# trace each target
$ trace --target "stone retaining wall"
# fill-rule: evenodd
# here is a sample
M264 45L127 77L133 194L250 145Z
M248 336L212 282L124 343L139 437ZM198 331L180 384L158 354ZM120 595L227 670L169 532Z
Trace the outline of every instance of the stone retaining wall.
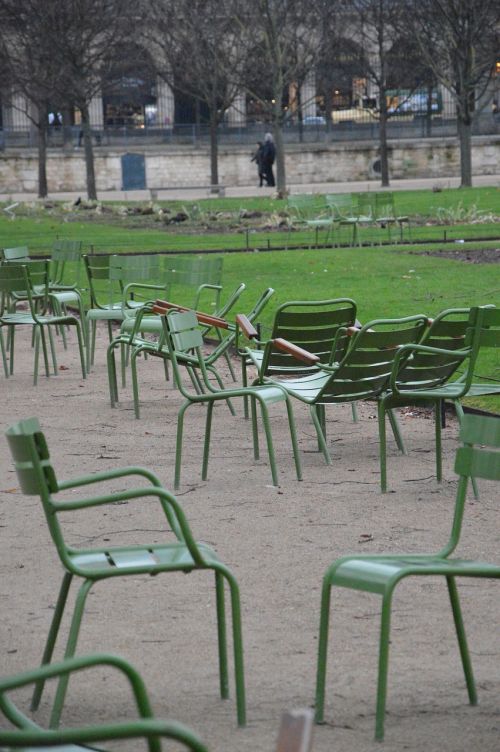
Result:
M372 142L351 142L338 144L292 144L287 147L286 161L287 179L290 184L377 179L378 147ZM210 184L209 149L186 147L131 147L129 152L144 154L148 188L205 186ZM408 178L451 177L459 175L459 152L457 139L426 139L393 142L390 147L390 172L392 178ZM37 155L35 150L19 150L0 153L0 192L37 192ZM85 168L82 149L67 153L49 150L47 165L49 192L68 191L85 191ZM256 165L250 161L251 146L220 147L219 170L220 182L227 186L244 186L256 182ZM97 147L95 151L95 167L98 191L122 190L121 157L126 150ZM482 136L473 138L473 175L500 173L500 136Z

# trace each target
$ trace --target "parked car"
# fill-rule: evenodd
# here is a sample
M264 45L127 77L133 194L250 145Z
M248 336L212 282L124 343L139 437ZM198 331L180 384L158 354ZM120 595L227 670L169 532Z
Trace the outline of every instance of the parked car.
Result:
M326 125L326 120L324 116L306 116L303 120L303 126L313 126Z

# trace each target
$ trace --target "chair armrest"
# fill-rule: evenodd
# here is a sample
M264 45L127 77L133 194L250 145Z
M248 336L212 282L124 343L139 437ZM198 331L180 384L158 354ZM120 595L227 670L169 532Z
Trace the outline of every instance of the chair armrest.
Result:
M159 752L163 747L156 743L163 737L183 744L188 749L194 752L208 752L207 747L192 730L178 722L158 720L152 717L137 720L83 727L53 730L38 729L30 731L0 731L0 742L8 748L26 747L27 748L43 746L45 748L62 745L70 745L91 744L108 740L147 739L149 750L153 752Z
M58 482L58 491L80 487L118 478L136 475L145 478L150 481L153 486L161 487L161 483L157 476L146 468L134 466L123 468L119 468L112 470L95 473L89 476L83 476L68 480Z
M282 338L277 338L272 341L272 343L275 348L292 355L297 359L310 365L314 365L320 363L320 357Z
M403 396L409 392L414 392L419 390L409 388L408 390L400 389L398 385L398 376L400 372L414 353L425 353L438 355L439 354L453 358L460 357L464 360L471 355L472 349L468 348L461 350L450 350L442 348L437 348L419 344L413 344L409 343L398 347L398 351L394 359L389 385L394 394ZM464 386L466 381L464 378Z
M257 330L250 321L246 315L242 314L238 314L236 317L236 323L239 328L245 336L249 339L258 339L258 334Z
M194 311L195 314L199 323L207 325L211 328L213 327L221 329L229 329L230 325L226 320L216 316L199 311ZM175 310L181 312L186 312L192 309L165 301L156 300L152 308L152 312L164 315L171 310Z

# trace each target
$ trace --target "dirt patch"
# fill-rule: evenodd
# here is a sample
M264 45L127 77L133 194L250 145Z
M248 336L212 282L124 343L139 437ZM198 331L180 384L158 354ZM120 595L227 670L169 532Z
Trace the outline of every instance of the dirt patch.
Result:
M253 460L250 424L243 418L241 401L234 399L235 417L222 402L215 410L208 480L200 480L206 410L196 405L187 411L181 485L177 494L196 538L208 542L235 574L241 590L249 726L237 729L232 675L230 700L222 701L218 693L217 640L213 578L206 573L119 578L95 586L90 593L77 648L79 654L101 651L122 654L137 666L148 685L156 715L180 720L198 730L212 752L273 752L282 710L313 704L321 583L327 565L346 553L439 551L449 538L457 482L452 465L459 438L455 419L449 419L443 432L443 484L435 483L432 419L426 411L401 410L400 422L409 455L400 455L388 430L389 494L379 493L377 412L373 403L359 405L359 422L353 423L350 406L327 407L327 435L333 462L327 467L318 449L307 406L294 405L304 481L296 481L285 411L279 403L270 407L280 486L273 488L263 436L260 461ZM57 477L65 479L117 467L143 463L157 473L167 488L172 488L177 415L184 398L164 378L162 365L154 357L139 363L141 421L134 418L129 377L115 410L109 405L105 327L99 326L95 366L86 381L80 376L73 332L66 352L57 341L60 374L32 386L33 354L29 331L16 334L16 366L13 378L0 377L0 640L1 674L7 675L39 664L62 572L37 497L21 494L3 433L14 420L38 415L48 441ZM500 603L497 583L485 579L459 583L480 702L479 707L469 707L444 583L431 577L407 580L396 589L393 615L386 738L382 752L441 752L498 751L500 677L498 672ZM332 604L332 630L328 663L325 725L315 727L313 752L373 752L380 598L337 587ZM62 515L69 543L85 547L171 539L160 508L151 498ZM73 725L136 717L125 686L108 673L106 679L86 673L71 682L62 722ZM481 482L479 503L468 497L463 548L457 553L498 562L497 487ZM35 718L46 723L54 688L50 687ZM55 656L61 657L70 614L66 614ZM121 752L136 752L144 747L135 741L119 744ZM121 478L106 484L106 493L126 487ZM226 365L221 365L223 379L231 384ZM27 707L28 691L19 694ZM67 500L79 495L61 492Z
M461 247L448 250L441 250L411 251L409 255L421 255L438 257L443 258L448 258L466 263L479 264L493 264L500 263L500 248L495 249L489 248L468 248ZM461 243L456 245L462 246Z

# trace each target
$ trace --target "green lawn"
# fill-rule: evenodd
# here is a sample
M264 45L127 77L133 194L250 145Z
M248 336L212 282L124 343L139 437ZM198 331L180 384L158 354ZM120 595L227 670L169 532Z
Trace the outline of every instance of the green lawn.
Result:
M476 207L495 215L500 215L500 190L492 188L462 190L405 192L397 194L397 210L420 218L413 235L434 242L410 245L388 246L373 245L360 248L336 248L265 251L268 246L285 245L286 232L234 231L230 214L241 209L269 211L272 217L284 208L284 203L265 198L253 199L209 199L196 203L197 209L185 208L200 221L199 227L194 220L187 230L181 225L164 227L151 222L151 217L136 216L119 218L105 214L89 219L89 212L71 213L67 217L56 211L51 215L34 208L12 221L4 213L0 217L0 248L26 244L33 253L49 253L54 238L82 239L86 247L93 246L97 252L127 251L131 252L221 249L239 248L247 253L224 253L224 289L227 294L242 281L248 286L239 308L245 313L265 287L273 287L276 291L272 303L262 317L265 327L270 325L274 308L286 300L317 299L343 296L352 297L358 303L358 317L364 322L376 317L402 316L417 313L433 316L445 308L485 304L500 304L500 277L498 263L470 263L445 257L423 255L423 251L444 252L465 250L472 257L483 249L499 249L499 241L476 241L466 244L442 243L445 230L449 239L470 239L480 233L487 237L500 235L498 223L479 224L427 225L422 217L434 218L438 206L453 208L458 217L469 210L477 216ZM482 358L479 368L481 374L500 379L500 348L497 354L489 352ZM190 304L193 291L179 289L175 291L177 302ZM497 397L476 404L500 412ZM209 216L214 216L209 229L203 226ZM293 243L300 242L300 233L292 233ZM167 202L173 212L181 205ZM221 232L213 230L219 223ZM301 236L306 243L311 237Z

